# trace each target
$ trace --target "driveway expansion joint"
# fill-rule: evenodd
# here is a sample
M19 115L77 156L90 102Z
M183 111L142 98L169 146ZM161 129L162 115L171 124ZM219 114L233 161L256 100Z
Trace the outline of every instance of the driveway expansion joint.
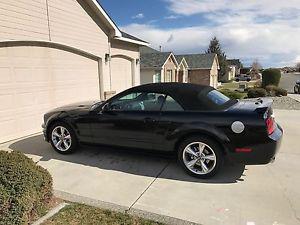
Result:
M124 211L127 213L129 212L138 201L146 192L152 185L157 179L165 170L170 164L172 162L168 161L166 165L163 167L161 171L159 171L155 178L154 178L146 188L139 196L131 205L128 210Z

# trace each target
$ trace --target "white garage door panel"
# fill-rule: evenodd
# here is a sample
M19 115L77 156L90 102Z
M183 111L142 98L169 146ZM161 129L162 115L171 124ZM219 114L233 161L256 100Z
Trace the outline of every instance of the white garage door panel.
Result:
M117 92L118 93L132 87L132 64L130 60L124 58L118 57L116 57L111 59L111 76L112 90Z
M44 113L56 107L75 102L100 99L98 68L98 62L94 60L66 51L52 48L40 47L24 47L12 47L0 48L0 129L0 143L9 140L36 133L41 131L41 126Z

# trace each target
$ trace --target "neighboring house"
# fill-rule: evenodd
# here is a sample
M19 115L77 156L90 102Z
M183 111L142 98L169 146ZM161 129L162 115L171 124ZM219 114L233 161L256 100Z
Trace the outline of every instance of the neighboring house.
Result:
M187 55L178 55L176 56L178 59L183 58L186 60L188 67L188 82L198 84L207 85L211 86L215 88L218 86L218 70L220 69L217 55L215 54L189 54Z
M243 67L241 62L240 59L229 59L228 58L227 63L229 67L234 67L235 69L234 68L235 72L235 76L237 76L241 74L241 70Z
M93 99L103 99L132 86L140 84L140 58L139 47L147 44L147 43L121 31L102 8L96 0L66 0L62 1L52 0L45 1L29 0L25 1L9 0L0 0L1 7L0 12L1 16L0 33L0 125L0 142L10 140L41 131L41 125L44 113L52 108L69 103Z
M235 77L240 75L241 73L242 64L239 59L229 59L228 61L227 59L228 68L227 75L222 78L222 82L227 82L235 79Z
M140 74L141 80L141 84L153 83L166 82L177 82L178 80L177 74L178 72L178 64L175 57L173 53L169 52L160 52L153 49L146 48L146 52L145 54L145 50L141 49L141 56L140 67L141 71Z
M189 67L187 62L185 58L184 57L176 56L175 56L177 60L177 61L179 64L178 66L177 81L183 83L187 83L188 81L188 69Z

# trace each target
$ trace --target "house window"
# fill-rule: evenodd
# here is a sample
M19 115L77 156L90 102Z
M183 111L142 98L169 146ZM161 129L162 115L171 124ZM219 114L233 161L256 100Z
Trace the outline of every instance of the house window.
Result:
M172 82L173 71L171 70L167 70L165 80L165 82Z
M154 75L153 80L153 82L156 83L160 83L161 81L161 74L162 73L158 72Z

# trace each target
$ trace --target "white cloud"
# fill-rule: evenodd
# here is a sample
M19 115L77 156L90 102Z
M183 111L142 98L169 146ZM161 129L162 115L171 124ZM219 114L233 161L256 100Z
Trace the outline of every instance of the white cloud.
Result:
M232 11L244 13L245 12L252 12L252 14L271 15L286 14L288 10L295 12L300 9L299 0L289 0L287 1L271 0L213 0L164 0L169 4L168 9L174 13L182 15L191 15L201 13L209 13L217 11L230 12Z
M139 14L132 16L132 19L143 19L145 17L143 13L139 13Z
M265 66L282 66L288 62L290 65L294 65L295 60L300 54L300 26L295 26L292 24L300 24L300 18L293 21L284 21L278 20L268 24L263 24L247 23L248 19L238 18L237 20L230 18L224 18L226 22L213 27L201 26L188 27L169 29L163 29L152 25L140 24L133 24L123 27L122 29L151 43L153 47L157 48L162 44L164 51L173 51L176 53L200 53L206 50L211 38L215 35L221 40L221 43L228 57L240 58L249 63L256 58Z
M179 18L179 16L171 15L169 16L164 17L164 19L170 20L174 20Z

